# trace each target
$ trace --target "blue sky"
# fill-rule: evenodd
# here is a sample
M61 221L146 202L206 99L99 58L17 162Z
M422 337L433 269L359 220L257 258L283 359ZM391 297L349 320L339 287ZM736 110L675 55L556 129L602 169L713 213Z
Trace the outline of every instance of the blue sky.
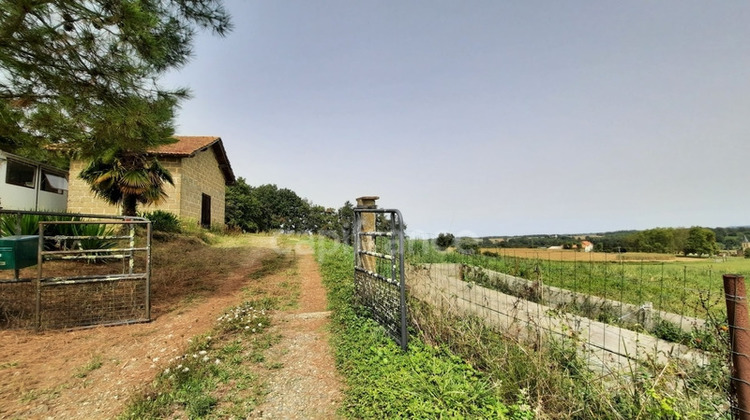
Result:
M750 127L750 2L646 1L250 1L225 1L236 27L225 39L203 32L197 37L192 62L162 79L165 86L189 86L194 97L183 104L177 122L178 135L221 135L236 175L255 185L270 183L289 188L317 204L337 208L361 195L379 195L381 207L400 209L412 235L436 235L440 232L477 236L592 232L659 227L749 225Z

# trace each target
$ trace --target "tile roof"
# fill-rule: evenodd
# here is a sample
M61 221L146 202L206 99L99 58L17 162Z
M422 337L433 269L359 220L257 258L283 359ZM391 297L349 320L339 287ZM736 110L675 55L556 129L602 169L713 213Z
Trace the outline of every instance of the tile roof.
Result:
M158 156L187 157L192 157L198 152L211 147L214 152L220 168L224 175L226 184L229 185L235 183L235 176L233 172L224 148L221 138L217 136L173 136L177 141L174 143L163 145L151 152Z
M160 146L154 151L156 155L181 156L192 156L197 152L221 140L220 137L214 136L174 136L177 142Z

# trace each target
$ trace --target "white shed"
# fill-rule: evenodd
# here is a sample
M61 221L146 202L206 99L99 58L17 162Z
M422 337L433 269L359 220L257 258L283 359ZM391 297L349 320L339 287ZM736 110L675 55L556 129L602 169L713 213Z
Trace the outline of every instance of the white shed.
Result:
M65 212L67 208L68 184L67 171L6 152L0 150L0 208L14 210L31 210Z

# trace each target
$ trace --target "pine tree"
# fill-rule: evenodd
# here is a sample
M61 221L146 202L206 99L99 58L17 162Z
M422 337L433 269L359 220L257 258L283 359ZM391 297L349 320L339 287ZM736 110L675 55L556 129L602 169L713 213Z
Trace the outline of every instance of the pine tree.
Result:
M126 153L142 152L171 140L175 106L189 94L186 89L164 89L156 80L167 71L183 66L190 57L192 40L197 28L209 29L222 36L230 29L230 19L219 0L0 0L0 148L34 157L51 144L61 146L82 157L95 157L104 150L120 150Z

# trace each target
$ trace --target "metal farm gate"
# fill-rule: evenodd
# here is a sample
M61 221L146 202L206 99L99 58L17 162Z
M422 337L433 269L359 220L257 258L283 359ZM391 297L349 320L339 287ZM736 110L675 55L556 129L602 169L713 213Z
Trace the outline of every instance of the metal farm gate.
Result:
M150 321L151 239L151 222L141 217L130 217L30 212L0 210L0 222L4 222L5 234L27 232L34 235L13 235L0 238L1 269L15 268L12 272L0 270L0 326L8 328L26 328L43 329L125 324ZM7 258L12 251L23 252L25 258ZM21 243L16 251L2 245ZM21 230L22 217L26 226ZM34 242L30 250L27 241Z
M407 349L408 339L404 268L404 244L403 219L399 210L374 208L374 201L371 206L355 208L354 239L354 273L355 295L358 302L369 310L374 319L378 321L403 349Z

